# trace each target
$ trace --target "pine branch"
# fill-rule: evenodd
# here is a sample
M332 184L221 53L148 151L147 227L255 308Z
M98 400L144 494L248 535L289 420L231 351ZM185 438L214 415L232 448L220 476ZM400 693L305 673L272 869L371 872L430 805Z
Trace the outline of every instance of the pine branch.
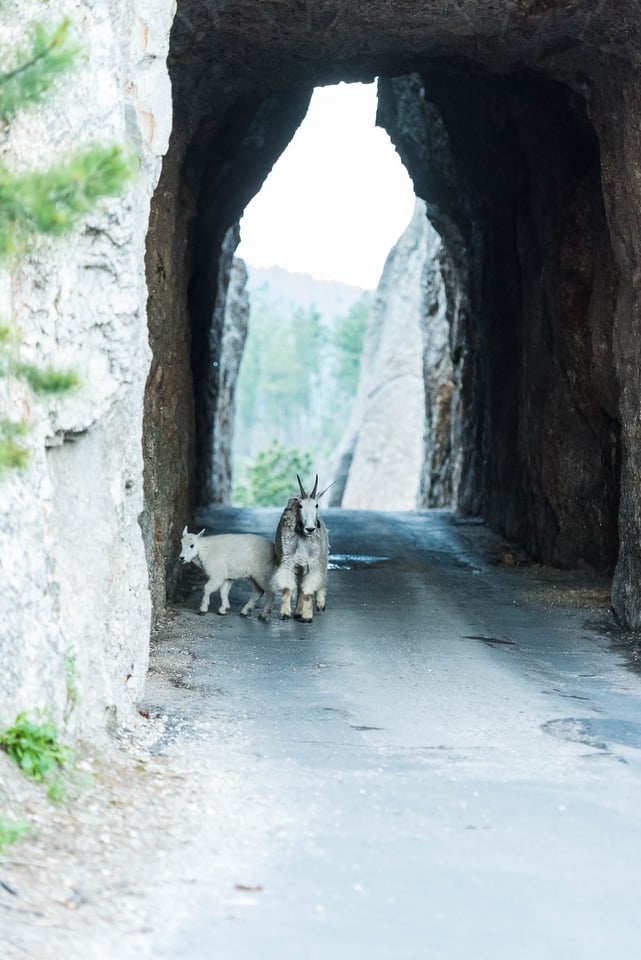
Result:
M80 379L74 371L61 371L50 366L43 368L30 364L14 361L10 363L9 370L12 374L27 382L33 391L40 394L58 394L67 392L74 387L79 385Z
M18 438L24 436L28 430L27 424L23 421L15 422L0 416L0 478L5 469L18 468L23 468L27 465L29 456L28 452L20 443Z
M70 22L66 18L51 32L47 32L41 24L35 24L32 28L31 44L29 49L19 51L15 58L16 66L4 74L0 74L0 118L6 121L10 120L17 112L27 106L42 102L58 77L69 69L78 55L80 48L70 40Z
M134 158L116 147L91 147L44 171L13 173L0 162L0 262L12 254L26 250L39 234L58 235L71 230L81 218L95 209L101 198L119 194L135 169ZM39 24L33 25L29 45L13 54L11 68L0 74L0 123L8 121L28 106L45 101L57 78L70 68L80 51L71 41L69 21L65 19L51 32ZM51 367L42 368L16 359L17 339L9 327L0 323L0 378L14 376L25 382L35 393L54 394L65 392L80 382L73 371L58 371ZM19 440L31 429L25 421L16 422L0 415L0 478L7 469L26 467L29 457L28 451Z
M98 199L120 193L126 180L133 174L134 161L118 147L93 147L63 163L44 171L14 174L0 164L0 259L23 249L36 234L59 235L71 230L80 218L94 210Z

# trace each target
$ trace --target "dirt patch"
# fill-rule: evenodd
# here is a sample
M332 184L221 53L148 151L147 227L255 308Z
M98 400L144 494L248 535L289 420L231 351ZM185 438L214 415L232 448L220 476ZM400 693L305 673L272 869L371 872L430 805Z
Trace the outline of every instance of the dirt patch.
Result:
M209 729L205 738L195 729L181 732L180 742L160 756L153 753L166 734L169 718L141 718L112 745L98 751L85 747L78 767L88 782L78 796L56 805L47 800L43 787L25 780L7 756L0 753L0 811L4 817L27 820L32 830L29 836L8 847L0 858L0 938L3 960L125 960L154 956L154 945L170 937L192 905L193 892L205 884L208 895L224 900L237 886L255 882L255 868L268 846L266 835L274 818L265 800L252 791L250 780L227 773L217 765L216 737ZM224 745L227 756L231 745L228 730Z
M607 611L610 607L610 590L609 583L580 583L548 582L543 586L532 590L531 595L535 596L541 601L547 604L585 610L587 614L595 610Z

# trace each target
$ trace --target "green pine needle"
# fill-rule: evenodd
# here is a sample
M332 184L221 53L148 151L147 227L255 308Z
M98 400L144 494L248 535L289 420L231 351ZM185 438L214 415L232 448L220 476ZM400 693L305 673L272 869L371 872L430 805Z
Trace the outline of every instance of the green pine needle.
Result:
M28 452L20 443L19 438L25 436L28 430L28 426L24 421L18 422L11 421L4 417L0 417L0 477L6 469L24 469L27 465L29 456Z
M0 75L0 118L5 121L12 119L20 110L43 101L60 75L68 71L78 56L80 49L70 38L70 22L66 18L53 31L48 31L40 24L33 24L28 47L17 50L13 58L13 68Z
M60 394L68 391L74 387L78 386L80 381L78 375L73 371L61 371L50 366L43 368L34 365L18 362L11 364L11 372L27 382L33 391L40 394Z
M16 173L0 162L0 260L29 250L39 235L57 236L73 229L83 217L95 210L102 198L119 194L137 169L134 157L117 146L93 146L45 170ZM5 123L31 105L47 101L48 95L58 78L70 69L81 50L71 39L72 28L67 18L56 27L50 30L39 24L33 25L27 41L13 51L1 51L4 72L0 72L0 124ZM11 329L0 321L0 378L12 375L24 380L35 393L60 394L79 384L78 376L71 371L59 371L17 361L15 354L19 340ZM0 478L7 469L25 467L28 460L28 452L20 442L28 427L0 415Z
M15 339L15 335L10 327L0 322L0 347L4 347Z
M0 257L15 253L37 234L59 235L72 229L81 217L94 210L99 199L119 194L134 171L134 160L118 146L103 147L95 146L45 171L14 174L0 164Z

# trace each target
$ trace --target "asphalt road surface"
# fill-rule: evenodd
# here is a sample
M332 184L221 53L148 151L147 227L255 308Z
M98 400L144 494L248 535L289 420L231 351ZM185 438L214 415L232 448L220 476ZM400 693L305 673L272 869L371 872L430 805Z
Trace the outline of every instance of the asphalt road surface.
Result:
M269 623L238 616L248 592L241 583L232 588L230 614L197 617L200 590L195 579L179 618L190 630L154 647L152 666L158 674L179 648L189 656L168 695L150 681L149 709L164 711L176 732L186 720L217 731L216 751L221 765L262 797L275 818L262 855L243 884L230 870L228 896L212 896L202 883L192 890L189 915L175 936L154 948L158 960L601 960L639 960L641 950L641 679L613 639L605 583L587 572L562 572L523 563L476 524L458 522L447 511L389 514L327 510L332 556L327 611L308 624L279 620L277 603ZM278 511L204 511L197 520L212 532L274 532ZM216 797L203 798L203 817L216 817Z

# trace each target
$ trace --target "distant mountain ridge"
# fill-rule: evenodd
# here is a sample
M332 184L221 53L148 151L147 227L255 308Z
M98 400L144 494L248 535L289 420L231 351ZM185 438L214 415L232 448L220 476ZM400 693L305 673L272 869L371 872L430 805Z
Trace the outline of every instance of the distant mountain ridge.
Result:
M286 303L298 308L305 308L314 305L323 317L332 318L346 314L354 303L359 300L365 291L363 288L355 287L340 282L319 280L308 274L292 273L281 267L257 268L246 262L248 274L248 289L251 300L251 293L264 287L270 300L276 303Z

